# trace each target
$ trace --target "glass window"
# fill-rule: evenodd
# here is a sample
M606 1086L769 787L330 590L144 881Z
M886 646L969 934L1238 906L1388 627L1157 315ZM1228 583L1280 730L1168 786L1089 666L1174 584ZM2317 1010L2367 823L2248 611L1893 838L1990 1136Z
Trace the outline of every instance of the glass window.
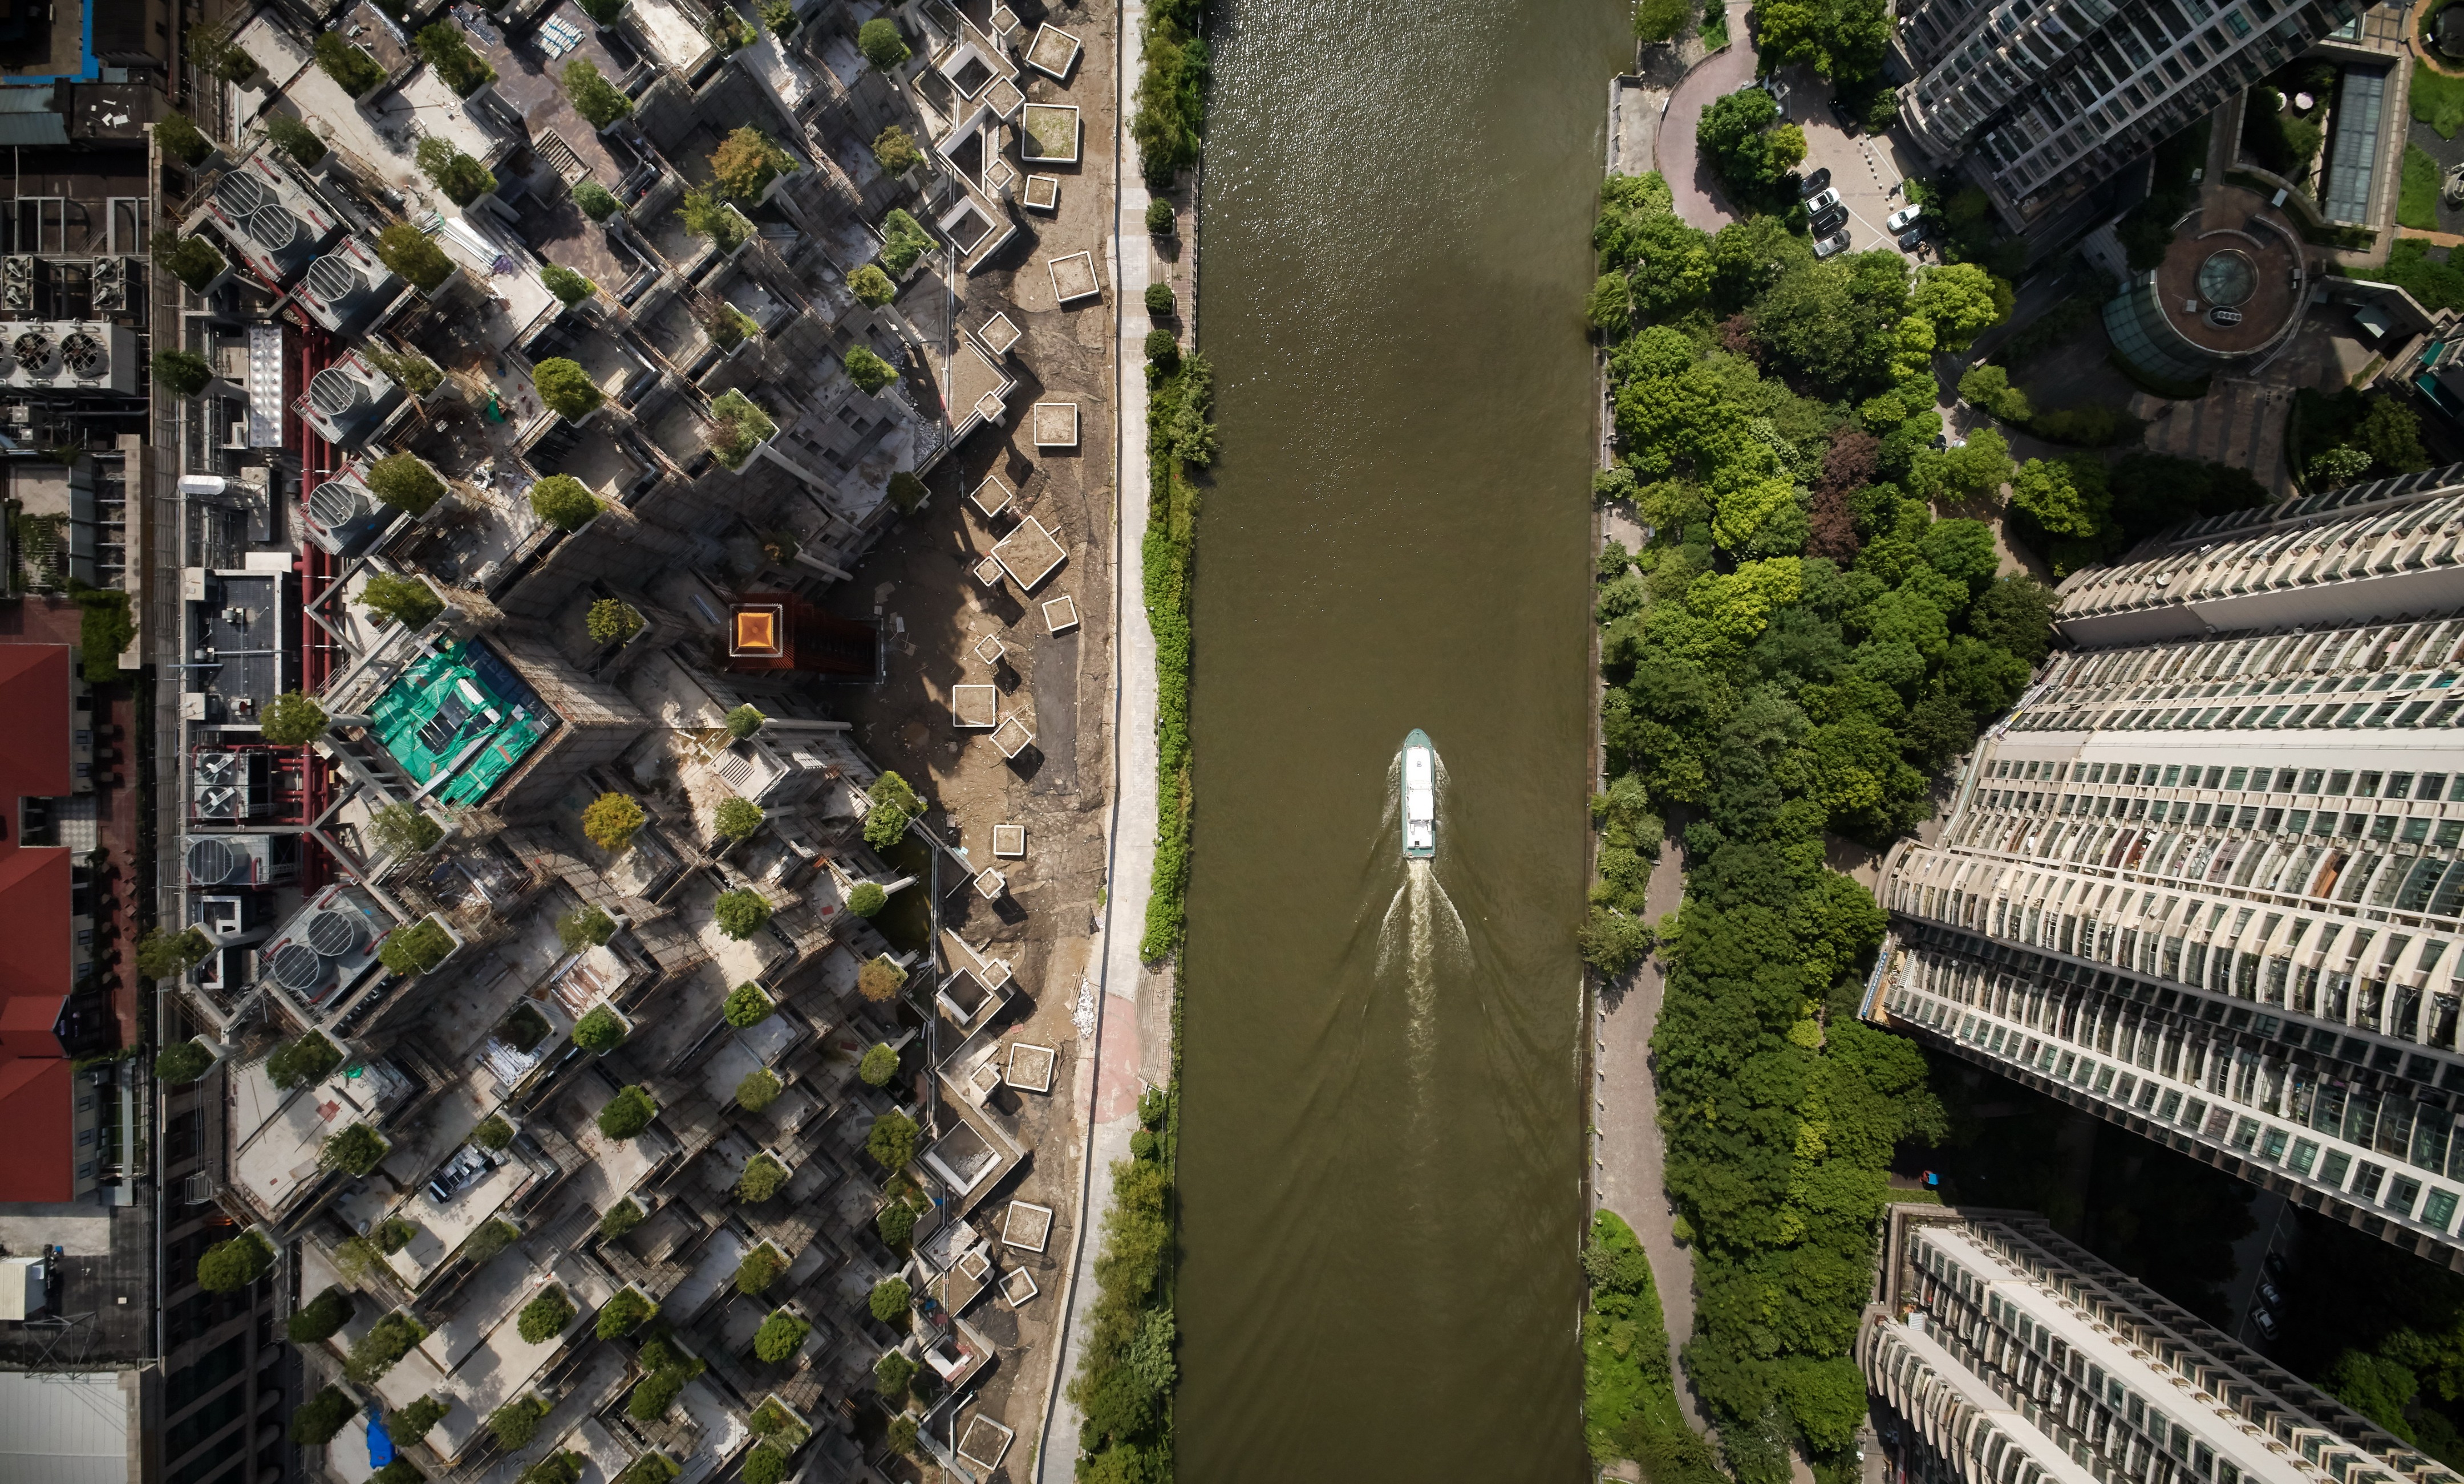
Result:
M2409 797L2411 788L2414 775L2409 772L2388 774L2386 782L2385 797L2390 798L2401 798Z
M2351 1158L2348 1153L2340 1150L2329 1152L2321 1169L2321 1178L2332 1186L2342 1188L2351 1168Z
M2366 797L2376 797L2382 775L2374 771L2365 771L2361 773L2356 780L2353 792L2355 796Z
M2321 1147L2315 1141L2303 1139L2295 1142L2290 1166L2297 1172L2307 1176L2313 1168Z
M2453 1219L2457 1204L2457 1196L2453 1192L2432 1188L2423 1205L2419 1218L2426 1224L2443 1231Z
M2351 791L2352 773L2348 771L2336 771L2329 774L2325 793L2332 797L2339 797L2346 795Z

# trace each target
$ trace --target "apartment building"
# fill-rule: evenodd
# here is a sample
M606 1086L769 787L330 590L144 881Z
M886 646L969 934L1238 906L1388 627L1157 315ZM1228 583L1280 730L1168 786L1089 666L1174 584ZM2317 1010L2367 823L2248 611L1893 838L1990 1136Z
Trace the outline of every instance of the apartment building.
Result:
M2464 934L2464 618L2428 616L2458 606L2450 578L2455 500L2451 471L2372 485L2193 524L2064 585L2057 622L2084 647L2057 654L2006 721L1979 743L1937 840L1896 847L1880 894L1895 928L1868 1009L1949 1049L2437 1259L2464 1267L2464 1141L2455 1138L2464 1057L2456 1037Z
M1889 1207L1875 1299L1862 1318L1855 1352L1874 1396L1898 1416L1894 1463L1921 1484L2181 1484L2193 1479L2222 1484L2453 1484L2456 1473L2061 1236L2037 1213L1903 1205Z
M2354 25L2361 11L2346 0L2157 0L2151 4L2115 4L2108 0L1926 0L1903 13L1897 40L1912 80L1902 88L1902 117L1919 144L1941 163L1961 162L2015 229L2140 161L2150 149L2319 40Z

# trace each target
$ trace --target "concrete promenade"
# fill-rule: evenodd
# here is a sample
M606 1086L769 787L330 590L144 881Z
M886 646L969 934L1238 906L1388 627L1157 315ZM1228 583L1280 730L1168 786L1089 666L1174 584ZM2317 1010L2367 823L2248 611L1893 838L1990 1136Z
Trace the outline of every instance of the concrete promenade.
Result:
M1154 864L1157 807L1155 647L1143 599L1141 550L1148 506L1143 293L1150 279L1152 249L1143 220L1149 199L1129 133L1143 25L1143 0L1122 0L1116 28L1115 222L1105 253L1115 323L1117 471L1114 578L1116 620L1113 797L1101 934L1095 956L1093 1056L1081 1058L1073 1097L1085 1143L1068 1280L1060 1300L1067 1308L1040 1435L1024 1470L1043 1484L1067 1484L1074 1476L1080 1414L1063 1393L1080 1363L1086 1318L1096 1296L1092 1271L1111 1200L1111 1166L1127 1157L1146 1078L1168 1063L1169 976L1149 973L1138 956Z
M1716 99L1739 89L1755 77L1758 59L1747 23L1749 0L1728 0L1726 11L1729 45L1694 67L1674 89L1656 135L1657 165L1672 191L1674 211L1683 220L1700 230L1714 231L1735 219L1708 164L1701 159L1695 133L1703 112Z

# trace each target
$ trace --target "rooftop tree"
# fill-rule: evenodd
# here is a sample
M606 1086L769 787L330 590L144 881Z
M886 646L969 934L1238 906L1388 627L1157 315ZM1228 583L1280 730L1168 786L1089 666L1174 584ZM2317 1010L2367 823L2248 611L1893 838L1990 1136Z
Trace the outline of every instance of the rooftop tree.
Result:
M605 945L612 936L617 926L611 916L595 905L586 905L558 918L556 927L561 943L567 952L578 952L587 947Z
M860 1061L858 1071L860 1079L869 1086L878 1087L886 1085L898 1071L899 1059L897 1052L886 1043L877 1043L866 1051Z
M175 110L168 113L152 126L154 137L165 152L188 165L198 164L209 156L215 146L212 141L203 134L187 115Z
M596 284L583 274L557 264L549 264L542 269L541 279L545 286L568 308L579 304L597 294Z
M379 947L379 958L385 968L397 973L419 974L431 971L451 955L456 946L453 936L433 917L429 916L389 933Z
M735 1285L738 1292L749 1297L758 1296L766 1290L787 1265L784 1259L765 1241L746 1254L740 1262L734 1278Z
M215 1059L213 1052L200 1040L192 1038L174 1043L162 1051L155 1059L153 1070L156 1080L171 1086L188 1085L198 1081L211 1067Z
M740 1080L736 1091L736 1101L750 1112L759 1112L777 1100L783 1088L781 1080L767 1068L757 1068Z
M177 977L210 954L214 946L199 928L192 927L173 933L159 928L148 932L138 944L136 958L139 974L152 981Z
M275 1256L271 1247L255 1232L247 1232L210 1246L197 1258L196 1278L199 1287L209 1292L229 1292L247 1287L270 1271Z
M328 151L325 142L301 120L284 114L271 114L266 119L267 133L273 141L301 165L313 167L323 160Z
M891 849L904 837L908 823L924 812L923 802L902 776L894 772L883 772L869 790L870 807L866 817L864 834L867 844L877 853Z
M620 1142L632 1139L648 1128L658 1113L657 1105L647 1090L638 1084L630 1084L620 1090L597 1118L598 1130L606 1138Z
M554 473L532 484L529 496L533 513L546 523L565 531L577 530L596 516L604 508L603 503L578 480L569 475Z
M393 454L370 464L363 478L368 488L382 502L416 518L427 513L448 491L446 482L414 454L406 451Z
M748 982L738 986L729 993L723 1004L723 1017L730 1026L741 1029L757 1025L771 1017L776 1009L775 1003L759 984Z
M734 841L749 837L759 829L764 818L763 812L759 805L740 797L730 797L719 804L715 813L715 825L719 835Z
M309 1031L295 1040L283 1044L267 1058L264 1068L268 1077L277 1088L287 1090L320 1080L342 1063L341 1052L320 1033Z
M907 1314L913 1300L912 1289L902 1278L893 1277L875 1285L869 1296L868 1307L873 1318L885 1323L892 1323Z
M868 881L857 884L848 894L846 904L848 909L865 918L873 918L888 905L888 892L878 884Z
M246 84L260 71L256 59L233 41L231 28L220 22L201 22L187 27L183 51L188 62L227 82L236 85Z
M510 1146L517 1133L513 1126L501 1114L492 1114L474 1127L471 1135L471 1142L490 1150L500 1152Z
M902 1170L914 1159L920 1131L918 1125L904 1113L894 1110L877 1117L867 1133L866 1147L868 1154L892 1173Z
M786 1309L773 1311L756 1334L754 1348L756 1356L762 1361L777 1364L792 1357L810 1332L811 1325Z
M847 285L857 299L866 306L876 308L891 302L896 295L896 286L878 264L868 263L861 266L847 276Z
M371 1386L385 1375L429 1333L428 1328L407 1314L397 1310L381 1317L354 1344L344 1369L348 1378L363 1386Z
M354 1123L341 1132L327 1138L320 1147L319 1162L323 1167L341 1169L354 1176L365 1176L382 1161L389 1147L384 1138L365 1123Z
M543 404L566 419L577 422L594 412L605 401L605 394L577 362L567 358L554 357L538 361L532 379Z
M431 1395L421 1397L403 1408L386 1415L387 1431L397 1446L418 1441L451 1411L451 1403Z
M880 229L885 243L879 259L883 268L892 279L903 278L934 242L932 236L913 215L902 208L892 208L885 214Z
M590 840L607 850L620 851L629 844L631 837L647 823L647 815L637 801L623 793L609 792L603 794L583 811L582 821L583 832Z
M180 237L177 233L165 230L155 234L150 243L156 262L179 278L192 292L202 294L225 269L228 260L212 244L202 236Z
M645 1212L629 1196L620 1199L604 1213L598 1225L598 1232L603 1240L612 1240L622 1236L641 1224L646 1217Z
M738 706L727 714L723 725L734 740L742 740L756 733L767 719L757 708L748 704Z
M609 1007L604 1005L593 1008L577 1022L572 1033L573 1042L597 1055L602 1055L622 1043L627 1033L625 1023Z
M631 1287L618 1291L602 1308L595 1322L595 1335L602 1340L613 1340L632 1332L656 1314L658 1306Z
M442 611L444 604L425 581L416 577L379 573L370 577L357 599L362 605L412 630L423 628Z
M851 382L860 389L869 394L877 394L898 378L896 369L868 347L858 344L850 348L844 357L843 365Z
M887 72L899 66L913 55L894 21L884 16L864 22L858 33L858 45L869 65L880 71Z
M776 433L776 425L769 415L738 389L730 388L710 404L715 426L711 442L712 453L730 469L739 468L758 447Z
M385 80L385 70L376 63L366 51L349 41L337 32L325 31L318 33L313 48L316 64L352 98L358 99Z
M381 848L394 854L417 855L432 848L444 839L444 828L410 802L397 802L381 807L370 816L369 833Z
M740 941L751 937L768 924L773 911L769 902L757 891L740 888L720 894L714 903L714 917L721 931L730 938Z
M550 1285L520 1310L517 1321L517 1332L527 1343L540 1343L561 1333L574 1318L577 1312L575 1306L560 1285Z
M906 971L886 956L876 956L860 967L857 982L860 993L867 999L878 1003L887 1002L894 998L907 979Z
M641 629L645 623L641 614L628 603L617 599L603 599L593 602L585 617L585 626L592 642L605 644L625 642Z
M397 353L371 346L362 348L363 355L413 397L427 397L443 382L443 372L428 357L413 352Z
M202 392L214 378L210 365L203 357L186 351L174 349L154 353L150 366L158 383L176 396L190 397Z
M439 246L417 227L398 222L387 227L379 234L378 255L394 273L426 294L432 294L451 274L453 264Z
M470 46L464 28L450 20L439 20L418 31L413 37L413 47L455 94L465 98L496 78L496 71Z
M586 57L576 57L564 66L561 76L562 86L576 112L595 127L603 129L634 112L631 99L606 79L596 64Z
M486 1424L499 1448L508 1452L516 1451L525 1447L536 1438L539 1423L551 1408L543 1399L527 1394L516 1398L499 1407L487 1420Z
M901 126L893 124L886 127L876 136L871 147L877 164L887 175L902 175L922 162L923 155L910 133Z
M495 188L495 177L476 159L463 152L439 135L422 137L415 151L415 162L423 173L456 206L465 206Z
M744 1165L736 1189L738 1198L748 1204L759 1204L772 1198L784 1186L789 1174L781 1163L766 1152L756 1152Z
M738 200L750 201L758 199L776 176L794 165L793 157L758 128L745 124L732 131L709 158L715 183L727 194Z
M677 213L689 233L711 241L720 253L730 253L746 239L750 231L749 224L715 192L689 188L683 193Z
M348 1394L330 1385L324 1386L293 1412L289 1429L289 1441L301 1446L319 1447L331 1441L359 1411Z
M571 194L578 207L595 222L605 222L621 209L622 204L614 194L595 181L583 180L572 186Z
M350 1292L339 1286L329 1286L291 1316L286 1324L286 1335L294 1344L306 1345L319 1344L340 1331L354 1312Z

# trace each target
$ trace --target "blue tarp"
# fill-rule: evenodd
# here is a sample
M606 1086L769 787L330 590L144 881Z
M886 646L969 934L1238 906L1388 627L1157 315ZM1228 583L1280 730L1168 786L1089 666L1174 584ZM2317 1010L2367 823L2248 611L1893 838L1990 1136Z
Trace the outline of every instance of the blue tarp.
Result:
M371 1469L381 1469L395 1461L395 1450L380 1413L373 1408L365 1429Z

